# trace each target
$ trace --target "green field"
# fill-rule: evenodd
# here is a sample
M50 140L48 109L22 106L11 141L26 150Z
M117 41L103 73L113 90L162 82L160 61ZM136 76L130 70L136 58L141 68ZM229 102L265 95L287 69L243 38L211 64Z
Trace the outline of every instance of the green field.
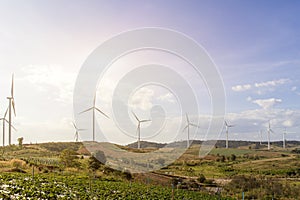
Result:
M43 144L26 145L22 147L12 146L0 148L0 199L103 199L197 199L240 198L243 191L247 199L293 199L300 194L300 156L295 146L284 150L278 147L269 151L265 149L252 149L247 146L238 148L215 148L204 158L198 157L199 145L194 145L172 164L154 173L142 174L131 174L114 170L102 165L92 170L90 156L81 143L47 143ZM62 153L72 152L75 154L65 158Z
M172 188L142 184L132 182L112 179L109 180L100 178L91 178L87 176L71 175L47 174L49 175L39 174L33 178L28 174L17 174L12 173L8 174L0 174L0 198L3 199L50 199L171 199L173 195L174 199L218 199L217 196L214 196L186 190L176 189L172 192Z

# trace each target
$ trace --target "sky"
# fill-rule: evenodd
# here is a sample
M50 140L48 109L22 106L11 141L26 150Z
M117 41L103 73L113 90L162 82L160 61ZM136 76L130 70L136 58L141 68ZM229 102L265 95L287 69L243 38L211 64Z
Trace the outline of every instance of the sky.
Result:
M172 0L160 1L123 1L119 0L105 1L75 1L0 0L0 115L3 116L8 104L6 97L10 94L11 75L15 75L15 96L17 117L13 117L13 124L18 131L12 133L14 144L19 137L24 137L24 143L56 141L74 141L74 128L73 93L77 77L85 60L98 46L110 38L122 32L143 27L158 27L174 30L184 34L193 39L205 49L217 67L222 77L226 94L226 122L236 125L230 131L230 140L260 140L259 130L263 132L262 138L266 141L266 130L269 119L274 131L270 140L281 140L284 129L291 133L285 137L289 140L300 140L300 47L300 1L195 1L176 1ZM114 63L102 81L97 93L97 106L110 116L109 120L97 113L97 123L101 124L101 131L105 133L109 141L122 144L130 143L136 140L136 121L131 113L132 109L140 118L153 120L143 125L141 131L145 140L164 142L185 139L185 135L181 130L186 124L182 118L185 112L172 92L158 86L146 86L133 91L127 105L130 118L116 123L118 117L111 107L113 91L121 79L135 66L152 63L159 63L174 67L183 78L196 85L195 95L202 100L199 106L201 114L195 115L190 107L190 119L202 127L194 130L196 139L202 139L201 133L208 125L210 106L209 94L206 90L204 83L189 70L189 65L166 53L149 51L143 51L125 56ZM78 122L79 127L89 130L80 134L80 140L89 139L91 127ZM167 115L167 120L156 120L164 117L156 113ZM125 126L126 132L119 131L120 126ZM172 135L174 131L180 132L177 138ZM219 139L225 139L224 130ZM90 120L92 113L84 115ZM179 83L176 88L184 89ZM158 112L163 106L164 112ZM159 132L162 128L168 130Z

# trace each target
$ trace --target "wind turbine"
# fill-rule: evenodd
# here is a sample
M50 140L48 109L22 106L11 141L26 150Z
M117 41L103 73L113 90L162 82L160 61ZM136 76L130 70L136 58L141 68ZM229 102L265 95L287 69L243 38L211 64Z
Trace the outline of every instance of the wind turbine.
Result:
M140 120L134 112L132 110L132 113L137 121L138 123L137 130L138 138L138 142L137 140L138 144L138 149L140 149L140 131L141 123L148 122L152 120Z
M107 115L98 108L96 106L96 93L94 96L93 105L90 109L89 107L88 109L83 111L78 114L81 114L87 112L91 110L93 111L93 120L92 118L93 122L93 143L95 140L95 117L96 111L97 111L106 117L109 118Z
M2 119L2 125L3 131L2 129L3 135L3 148L5 145L5 122L8 123L10 122L6 119L6 116L8 111L8 107L5 113L3 118L0 118L1 121ZM16 132L16 129L13 125L12 127Z
M285 127L283 134L283 147L285 150L286 146L286 139L285 138L286 134L292 133L296 133L294 132L287 132L287 130Z
M262 145L262 130L260 130L259 133L260 141L260 145Z
M77 128L76 124L73 122L72 122L75 129L75 141L78 142L79 135L79 131L82 131L86 129L81 129Z
M270 150L270 135L271 131L273 134L274 132L271 128L270 120L269 119L268 130L267 128L268 138L268 150Z
M199 126L190 122L187 112L186 115L187 125L184 127L183 132L187 129L187 148L189 148L190 144L190 132L189 134L190 126L191 126L199 128Z
M234 127L234 125L232 125L228 124L225 120L226 134L226 149L228 149L228 136L229 128Z
M12 76L11 94L11 96L6 98L9 100L8 114L9 112L9 121L8 119L9 125L9 145L11 145L11 136L12 120L12 108L14 112L15 117L16 115L15 107L14 94L14 73Z

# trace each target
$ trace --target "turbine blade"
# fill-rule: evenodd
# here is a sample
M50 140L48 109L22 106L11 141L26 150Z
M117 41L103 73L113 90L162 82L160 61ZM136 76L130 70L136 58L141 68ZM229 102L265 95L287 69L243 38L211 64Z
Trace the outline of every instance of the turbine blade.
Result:
M229 127L228 126L228 124L225 120L224 123L225 121L225 126Z
M187 112L186 114L186 118L188 123L189 123L189 118Z
M92 107L79 113L80 114L87 112L93 109L95 107Z
M4 117L5 119L8 112L8 108L7 107L5 114L4 113Z
M13 99L14 95L14 74L12 74L12 79L11 92L11 96Z
M16 116L15 103L13 98L12 101L12 105L14 113L15 117Z
M16 132L17 130L12 124L11 126Z
M132 111L132 113L138 122L139 121L140 121L135 113Z
M109 119L109 117L103 112L99 109L95 107L94 106L95 109Z
M148 122L152 120L141 120L140 122L142 123L143 122Z
M96 103L96 93L95 91L93 102L93 106L95 107Z
M191 123L190 124L190 125L195 127L199 128L201 127L195 124Z
M186 125L182 132L183 132L187 129L189 125Z
M72 122L73 125L76 130L78 129L74 122Z

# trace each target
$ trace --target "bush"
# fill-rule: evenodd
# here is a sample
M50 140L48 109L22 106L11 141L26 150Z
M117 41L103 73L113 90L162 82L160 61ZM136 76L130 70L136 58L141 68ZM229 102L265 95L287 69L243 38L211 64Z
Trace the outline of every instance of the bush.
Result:
M206 181L206 177L202 174L200 174L197 180L201 183L204 183Z
M62 162L65 167L79 167L80 165L81 164L77 161L78 157L76 156L76 152L72 150L66 149L62 151L59 156L61 162Z
M236 155L235 154L231 154L230 159L231 161L235 161L236 159Z
M12 167L16 169L20 169L25 167L26 166L26 162L22 160L18 159L12 159L10 162L11 167Z

